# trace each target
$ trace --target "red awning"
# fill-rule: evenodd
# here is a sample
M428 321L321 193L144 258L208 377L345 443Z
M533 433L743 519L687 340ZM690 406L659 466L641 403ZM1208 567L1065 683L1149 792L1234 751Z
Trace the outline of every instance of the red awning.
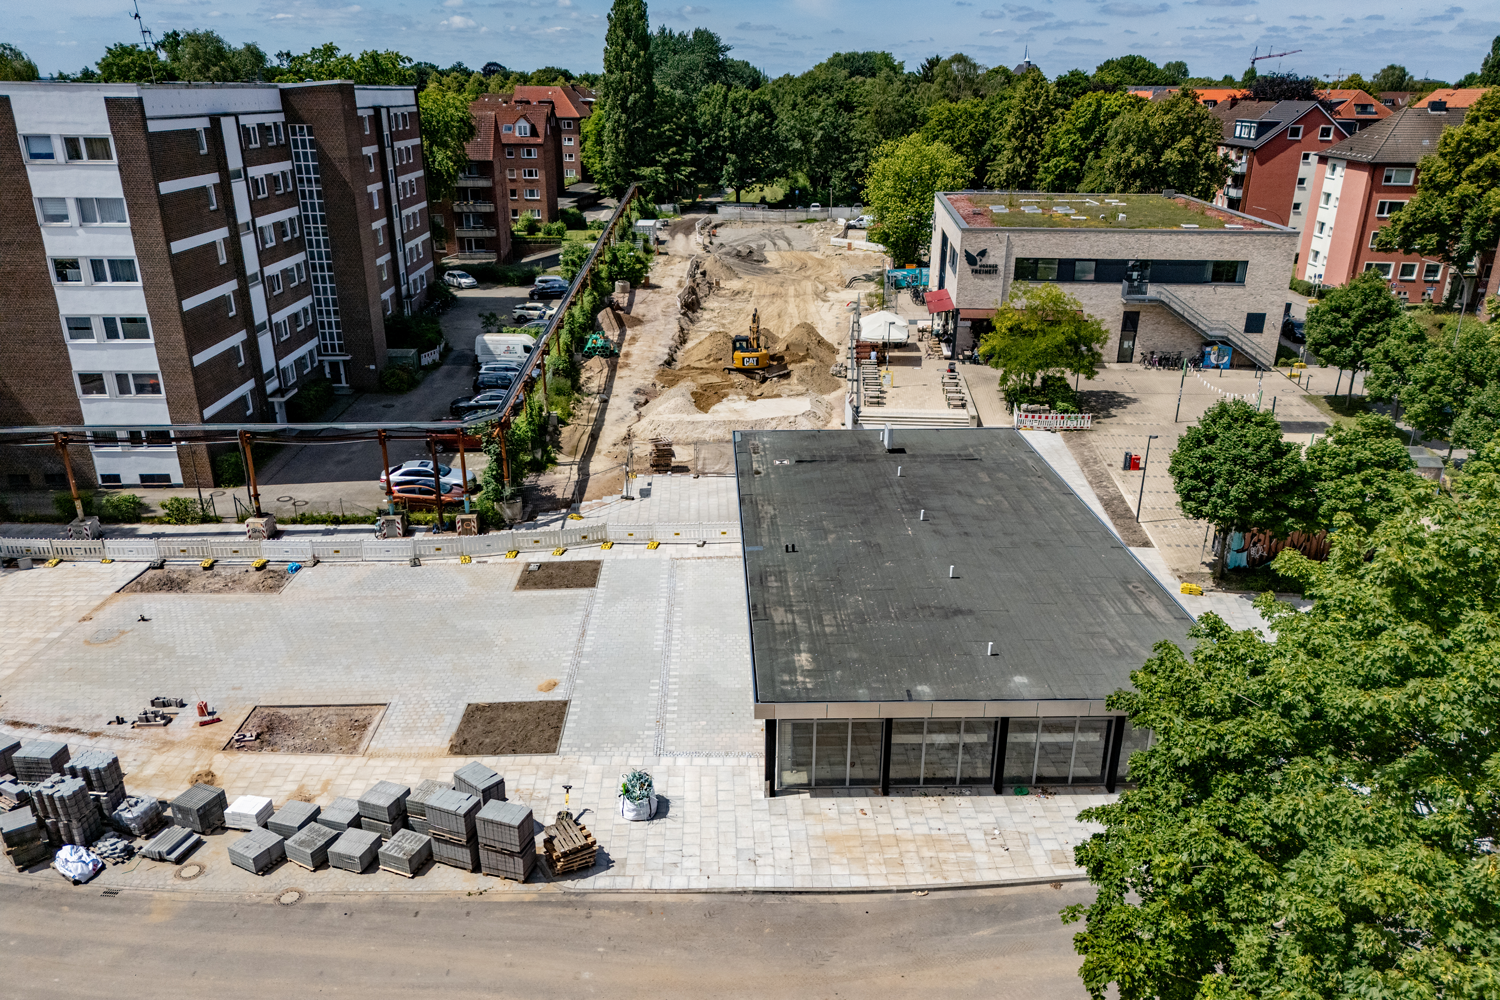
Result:
M948 290L943 289L927 291L924 297L929 314L933 314L951 311L955 308Z
M992 319L995 314L996 310L992 309L964 309L959 311L960 320Z

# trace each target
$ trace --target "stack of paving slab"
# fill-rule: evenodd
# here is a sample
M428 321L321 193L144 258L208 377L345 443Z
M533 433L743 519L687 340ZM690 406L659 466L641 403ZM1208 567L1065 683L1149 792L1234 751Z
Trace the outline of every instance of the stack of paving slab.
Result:
M387 839L406 827L406 802L410 794L410 787L387 781L379 781L357 800L362 829L375 832L383 839Z
M327 852L329 864L333 867L359 873L364 871L376 860L381 840L379 834L371 830L355 829L348 829L329 845Z
M261 876L286 856L283 838L267 829L255 826L245 835L230 845L228 851L231 864Z
M227 798L223 789L200 782L191 787L171 802L172 819L176 824L199 834L209 833L225 825L225 811L227 807Z
M102 816L82 779L54 773L42 781L32 791L33 808L46 827L49 841L56 844L70 844L87 847L104 833L105 828Z
M477 815L481 807L480 800L475 796L456 789L440 789L430 795L426 803L426 812L434 860L470 872L479 866L479 846L477 836Z
M272 799L268 797L251 795L241 795L224 810L224 824L231 829L243 830L247 831L265 827L275 811Z
M139 837L146 837L154 833L163 822L160 803L155 797L126 796L110 814L110 823L117 831Z
M405 828L395 833L377 852L381 868L408 877L414 877L433 857L434 838Z
M96 800L103 816L108 817L126 798L123 775L118 756L105 750L87 749L64 764L64 773L84 781L92 798Z
M292 799L266 821L266 828L284 838L290 838L303 829L315 823L320 813L320 807L313 803Z
M493 800L485 803L476 816L476 828L479 845L479 862L481 871L486 874L523 881L527 878L535 864L536 850L532 809L519 804Z
M20 781L32 784L38 783L55 774L61 774L70 757L67 745L59 742L35 740L22 742L20 748L14 751L12 758L13 773Z
M173 864L180 864L205 840L193 830L170 824L144 847L141 853L149 859L169 862Z
M329 806L321 811L316 821L319 824L341 833L350 829L360 829L361 823L357 800L346 797L338 797Z
M454 785L431 779L423 779L406 801L408 827L423 835L429 832L427 817L427 799L433 794L442 790L451 790Z
M481 804L494 800L505 801L505 781L498 773L479 762L473 761L454 772L454 789L473 795L478 798Z
M36 817L30 808L22 807L0 815L0 842L3 842L4 853L19 872L53 856L46 838L44 825Z
M287 838L285 844L285 851L288 859L310 870L314 870L329 862L329 849L331 844L341 836L341 832L317 822L313 822Z
M0 731L0 775L15 775L13 760L15 752L20 749L21 744L20 740L9 734Z

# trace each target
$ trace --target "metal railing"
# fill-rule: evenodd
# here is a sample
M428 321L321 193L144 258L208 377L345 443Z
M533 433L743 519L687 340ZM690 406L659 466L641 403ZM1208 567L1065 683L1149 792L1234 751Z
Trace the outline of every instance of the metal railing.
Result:
M1122 299L1128 301L1151 302L1161 304L1191 326L1207 340L1224 341L1247 356L1262 370L1274 369L1274 357L1270 358L1243 333L1223 320L1207 316L1167 287L1149 283L1132 284L1128 280L1122 283Z

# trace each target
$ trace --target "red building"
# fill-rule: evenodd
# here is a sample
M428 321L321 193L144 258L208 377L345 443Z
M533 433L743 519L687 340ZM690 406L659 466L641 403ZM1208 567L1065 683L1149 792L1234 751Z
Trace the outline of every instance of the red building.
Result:
M583 141L582 124L591 115L595 97L594 92L588 88L571 84L553 87L533 86L517 86L512 99L517 103L539 103L550 102L553 106L560 138L563 185L579 180L588 180L582 161Z
M1296 229L1302 229L1310 208L1310 185L1318 155L1348 135L1320 102L1273 102L1233 101L1218 105L1211 112L1223 122L1224 138L1220 148L1233 163L1230 178L1213 199L1214 204Z
M1362 90L1335 89L1316 92L1319 99L1347 134L1351 134L1392 115L1393 109L1377 98Z

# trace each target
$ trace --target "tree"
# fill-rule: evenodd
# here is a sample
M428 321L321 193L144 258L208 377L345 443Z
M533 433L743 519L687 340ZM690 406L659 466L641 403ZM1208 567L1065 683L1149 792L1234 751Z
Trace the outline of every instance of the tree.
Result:
M918 133L882 145L870 170L865 192L865 204L872 209L877 221L868 236L885 247L898 266L917 261L930 243L935 194L939 191L958 189L969 175L969 166L962 157L943 142L926 142Z
M1378 97L1378 92L1373 90L1373 84L1366 80L1358 73L1354 72L1347 76L1329 81L1329 89L1360 90Z
M1500 430L1500 384L1490 384L1473 393L1464 409L1453 422L1451 437L1454 445L1476 451L1494 439Z
M674 90L694 100L707 86L729 84L731 75L727 56L731 48L716 33L701 27L679 33L667 27L659 27L651 37L651 51L658 90Z
M11 81L35 81L38 77L37 65L23 52L17 47L8 43L0 43L0 80Z
M1310 77L1302 77L1292 73L1270 73L1259 75L1248 85L1252 99L1266 102L1289 101L1313 101L1317 100L1316 91L1319 87L1318 81Z
M771 180L780 170L781 163L779 135L775 110L768 96L760 92L714 84L703 91L697 104L697 119L703 135L703 166L709 179L723 187L734 189L737 203L741 189Z
M1171 79L1173 84L1180 84L1189 78L1189 70L1185 61L1172 61L1164 64L1161 69L1162 74Z
M1365 365L1367 357L1376 344L1393 333L1405 310L1391 293L1383 276L1371 269L1361 273L1345 285L1332 289L1326 297L1307 311L1306 324L1307 349L1325 364L1333 364L1341 370L1357 371ZM1350 378L1350 397L1354 378Z
M630 241L619 241L601 249L596 260L594 273L602 287L612 288L616 281L628 281L634 287L643 283L649 274L651 259L637 252Z
M286 50L276 54L279 65L275 82L291 82L337 80L349 80L362 85L411 85L419 81L412 59L392 50L383 51L367 50L357 55L341 52L337 45L329 42L298 55Z
M619 197L635 179L640 169L650 164L655 140L648 125L655 120L656 86L645 0L614 0L608 20L603 60L604 73L599 86L585 146L588 167L603 192Z
M959 102L941 102L928 105L923 112L924 121L920 131L922 138L929 142L938 141L946 144L966 160L970 168L969 176L963 186L967 188L978 188L982 185L984 152L993 130L989 103L978 99L970 99Z
M1490 51L1485 57L1482 63L1475 86L1488 87L1500 86L1500 34L1493 39Z
M164 33L160 47L171 65L171 72L176 79L193 82L253 82L263 79L268 66L267 55L254 43L249 41L236 49L215 32L208 30L180 32L174 30Z
M987 95L985 68L963 53L956 53L939 62L933 73L933 78L928 90L928 101L942 100L954 102Z
M1407 70L1403 65L1389 64L1376 73L1370 82L1371 87L1376 88L1369 92L1376 96L1382 92L1406 92L1415 90L1417 81Z
M1093 76L1095 82L1119 89L1144 86L1171 86L1180 82L1181 76L1165 70L1146 57L1132 54L1107 60L1096 67Z
M1388 417L1367 413L1358 415L1354 421L1334 423L1328 434L1307 449L1306 460L1311 474L1317 506L1317 525L1333 529L1340 515L1349 515L1360 529L1368 531L1407 508L1417 506L1431 495L1431 483L1411 471L1416 467L1395 424Z
M654 136L655 150L650 162L636 171L636 179L648 196L656 201L675 201L685 193L691 196L700 176L699 163L703 138L693 102L689 97L674 90L658 92L654 110L655 122L650 129Z
M1427 351L1424 359L1411 367L1408 383L1399 391L1405 419L1426 438L1446 437L1454 445L1450 434L1456 419L1468 409L1482 390L1500 380L1500 344L1493 342L1494 330L1471 319L1459 329L1456 320L1451 321Z
M1038 70L1030 70L1012 92L1008 110L991 141L993 153L987 179L991 186L1011 190L1035 190L1048 134L1063 116L1064 108L1055 88Z
M593 246L581 240L568 240L563 243L560 251L559 272L564 279L571 283L576 276L582 269Z
M1229 175L1229 160L1218 151L1222 138L1222 123L1196 99L1196 93L1187 88L1160 102L1141 102L1116 117L1103 151L1098 155L1089 183L1101 191L1133 193L1158 191L1170 188L1201 199L1209 199Z
M455 188L457 178L469 162L466 144L474 138L476 129L469 107L470 102L465 95L430 87L418 95L424 162L429 198L434 201L450 198Z
M1080 70L1075 68L1057 76L1053 82L1061 101L1069 107L1084 95L1096 89L1089 75Z
M1364 384L1365 393L1371 400L1389 403L1398 400L1404 387L1410 383L1416 367L1425 361L1430 345L1426 331L1410 316L1403 316L1387 335L1372 348L1367 356L1368 370Z
M1089 185L1088 179L1108 139L1110 128L1121 115L1144 102L1141 98L1123 92L1095 91L1086 93L1077 98L1058 124L1047 133L1037 177L1037 184L1041 190L1060 192L1098 189Z
M1182 435L1168 463L1183 515L1212 524L1224 538L1231 532L1258 529L1282 536L1307 524L1314 511L1309 491L1310 477L1298 445L1283 439L1281 426L1269 411L1258 411L1246 401L1219 401ZM1220 548L1215 571L1222 567L1225 545Z
M1098 320L1084 312L1082 305L1054 283L1018 284L994 315L991 331L982 336L978 354L988 365L1003 370L1001 391L1012 406L1023 402L1037 386L1038 377L1058 373L1079 374L1092 379L1102 361L1102 348L1109 338Z
M168 61L162 58L158 50L145 48L139 45L122 43L109 46L104 55L97 63L97 74L100 82L113 83L141 83L166 82L176 78Z

